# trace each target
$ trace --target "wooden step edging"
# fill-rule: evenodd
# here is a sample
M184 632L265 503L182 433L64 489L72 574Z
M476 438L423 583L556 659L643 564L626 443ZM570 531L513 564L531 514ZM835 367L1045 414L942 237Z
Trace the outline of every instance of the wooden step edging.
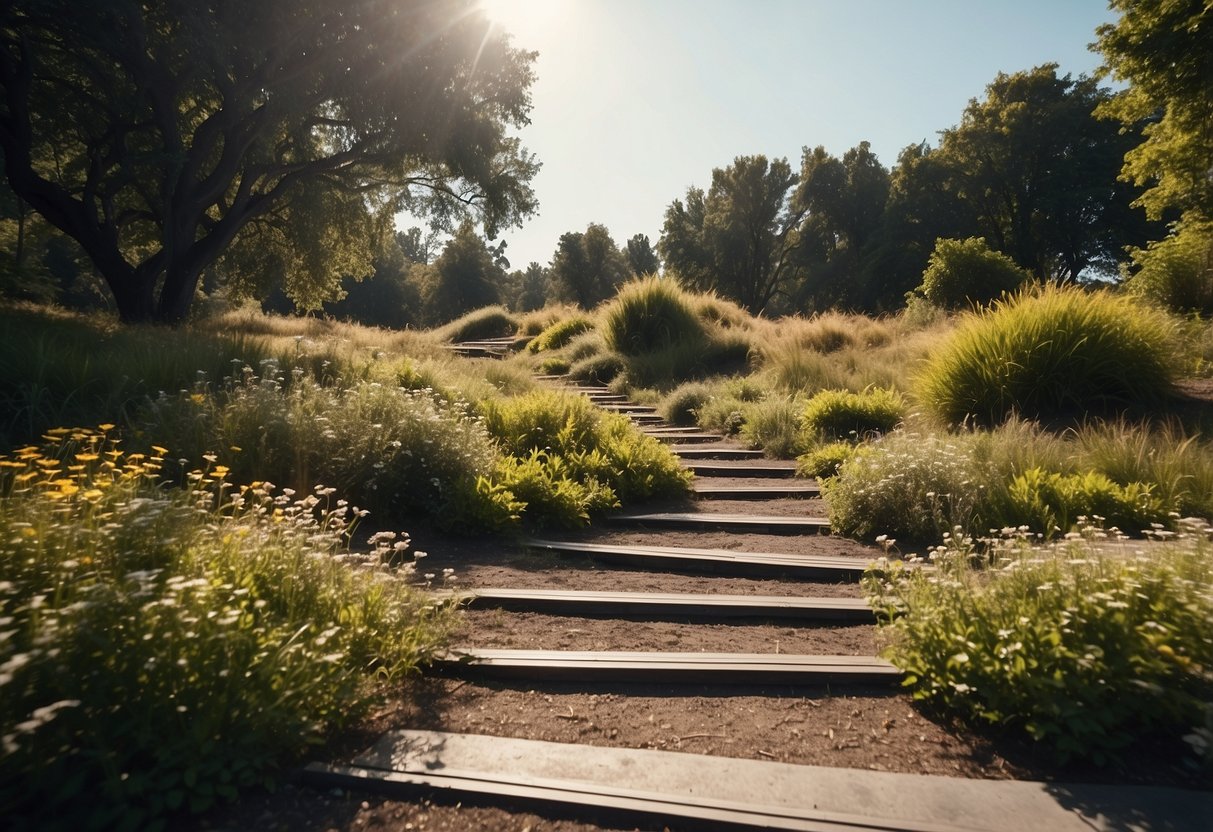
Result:
M532 539L522 542L526 548L562 555L586 556L596 560L645 570L700 574L704 573L746 577L776 577L809 580L858 580L868 568L868 562L856 558L770 553L741 552L719 549L633 545L621 545Z
M764 457L762 451L742 448L705 448L701 446L690 446L672 445L670 450L683 459L688 460L760 460Z
M640 428L644 434L663 442L674 443L709 443L721 441L723 437L712 434L689 432L675 432L665 428L648 429Z
M796 484L747 486L725 485L712 485L695 482L692 487L693 493L698 499L752 500L763 499L802 498L819 498L821 494L819 485L815 482L804 481Z
M731 477L788 479L796 477L796 470L794 466L765 463L750 464L745 462L707 461L685 459L681 461L682 466L690 470L698 476L707 477Z
M583 591L548 589L475 588L445 593L434 593L437 600L457 601L467 608L488 608L571 616L599 616L648 619L709 620L740 618L788 619L858 623L872 623L876 618L865 600L857 597L817 597L601 591Z
M638 683L747 686L772 684L785 685L899 685L903 674L889 662L875 657L844 655L815 655L614 651L576 651L476 648L455 648L432 660L429 669L438 674L470 679L530 679L554 682L605 683Z
M769 515L730 514L703 512L648 512L607 513L603 518L604 523L615 526L666 528L705 530L744 531L769 534L828 534L830 530L829 519L817 517L792 517Z

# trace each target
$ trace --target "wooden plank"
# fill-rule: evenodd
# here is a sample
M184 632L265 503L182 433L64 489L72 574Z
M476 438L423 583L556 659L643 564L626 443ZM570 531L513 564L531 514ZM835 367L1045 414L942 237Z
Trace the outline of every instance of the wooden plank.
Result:
M719 499L742 500L793 498L817 498L821 496L820 487L816 482L803 481L799 483L780 485L737 486L731 485L712 485L696 482L693 486L694 495L702 499Z
M721 441L723 437L715 434L688 432L675 432L665 428L651 429L643 428L642 432L662 442L675 443L709 443Z
M750 618L840 621L869 624L875 617L863 598L808 597L686 593L661 593L500 588L474 588L469 590L434 594L441 600L457 600L469 608L490 608L564 615L621 617L646 619L711 620L730 618Z
M702 529L748 531L773 534L829 533L829 519L817 517L793 517L770 515L729 514L721 513L669 512L635 513L608 513L603 521L611 525L690 529Z
M649 570L697 574L707 573L751 577L776 577L809 580L859 580L869 563L857 558L771 553L757 553L707 548L624 545L531 539L523 542L526 547L562 555L579 555L614 564Z
M598 405L601 409L611 412L630 414L656 414L657 410L655 407L624 402L626 403L606 403Z
M698 476L707 477L784 478L793 478L796 474L795 463L784 463L780 461L750 462L735 462L737 463L693 460L684 460L682 464Z
M744 686L774 684L786 685L899 684L902 673L887 661L869 656L659 652L530 650L477 648L456 648L430 662L430 670L440 675L484 679L538 679L546 681L613 683L703 684Z
M671 450L683 459L692 460L759 460L763 458L763 452L759 450L726 447L716 448L704 448L696 446L671 445Z

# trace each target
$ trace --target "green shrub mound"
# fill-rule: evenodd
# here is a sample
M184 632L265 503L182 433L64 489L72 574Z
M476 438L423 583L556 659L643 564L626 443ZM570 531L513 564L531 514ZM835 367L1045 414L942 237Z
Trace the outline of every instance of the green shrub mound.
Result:
M903 420L906 407L905 399L896 391L880 388L872 388L860 393L843 390L830 390L817 393L806 404L802 418L802 426L806 434L820 441L845 440L859 441L874 435L878 436L889 433Z
M451 618L406 585L413 566L390 568L407 550L407 540L390 533L374 536L371 554L353 555L344 544L355 513L320 488L293 495L264 484L236 490L217 464L192 474L189 489L163 489L159 457L122 453L100 431L58 431L54 447L0 457L0 606L6 619L5 638L0 640L0 802L10 829L168 829L173 812L202 811L250 786L272 784L326 731L361 717L372 700L375 679L394 680L410 673L442 643Z
M1035 293L1016 296L966 320L929 361L917 384L919 399L939 417L953 424L970 421L986 425L1000 424L1014 412L1027 419L1067 418L1159 403L1172 393L1177 370L1173 323L1163 314L1134 304L1131 299L1105 292L1087 293L1080 289L1050 287Z
M1198 221L1188 219L1178 224L1174 233L1163 240L1150 243L1147 249L1131 249L1131 255L1137 271L1124 282L1124 289L1132 296L1153 302L1179 313L1197 313L1206 317L1213 314L1213 221Z
M1067 531L1084 518L1097 518L1107 525L1129 533L1138 533L1167 517L1169 507L1154 494L1151 486L1138 482L1119 485L1101 473L1062 474L1031 468L1015 476L1006 487L1005 495L1000 493L992 495L995 505L990 513L992 524L1001 527L1024 527L1049 536L1055 531Z
M1174 755L1181 755L1185 741L1207 755L1213 720L1213 641L1208 622L1213 619L1213 557L1202 520L1192 537L1147 553L1107 552L1102 547L1079 540L1049 550L1029 547L1022 541L1003 542L991 555L992 569L974 570L971 542L959 539L935 552L935 573L888 563L864 576L865 591L893 641L886 654L904 673L915 698L971 723L1029 736L1064 761L1079 757L1102 765L1128 753L1140 740L1169 741Z
M923 282L917 291L935 306L947 309L958 309L973 305L986 305L1004 294L1013 292L1029 281L1030 276L1010 258L988 248L984 239L975 237L962 240L938 238L923 275Z
M503 306L493 305L474 310L440 327L436 332L443 341L450 342L470 341L493 338L501 338L515 335L519 328L519 320Z
M580 381L601 384L607 384L613 381L625 372L627 366L624 360L618 355L614 353L601 353L574 362L569 369L570 378Z
M672 280L655 277L650 277L631 282L621 287L616 297L606 309L604 319L604 334L609 347L624 356L637 356L668 349L676 346L702 343L706 338L706 332L697 314L695 300Z
M532 353L562 348L577 336L594 328L594 322L590 318L582 316L576 316L555 322L545 329L529 343L528 350Z
M842 466L856 451L855 445L845 441L838 441L819 446L797 457L797 472L799 476L812 477L820 479L832 478L837 476Z
M734 330L716 331L703 341L686 342L651 352L627 357L626 362L629 382L642 387L656 387L666 389L683 381L741 372L747 368L751 346L749 337L746 333Z
M703 383L693 382L678 386L661 401L659 412L666 421L677 426L695 426L698 421L698 411L711 399L711 388Z
M529 473L537 466L548 466L551 478L563 477L588 489L584 511L607 507L612 497L627 501L684 494L689 487L690 474L680 466L676 456L660 442L639 432L626 417L601 412L583 397L547 391L537 391L520 397L491 400L483 404L485 427L508 455L524 462L526 470L515 468L541 486L543 477ZM548 517L548 521L564 523L563 519ZM509 477L502 482L509 488Z
M742 422L739 433L741 439L749 447L763 450L765 456L773 458L790 458L803 450L800 426L800 418L803 408L802 402L791 398L772 397L762 401L745 405L742 410Z

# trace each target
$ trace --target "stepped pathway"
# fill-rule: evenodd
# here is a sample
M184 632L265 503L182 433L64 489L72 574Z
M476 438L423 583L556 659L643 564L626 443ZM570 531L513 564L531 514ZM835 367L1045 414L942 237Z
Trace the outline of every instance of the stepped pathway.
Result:
M432 575L448 565L458 571L466 621L451 651L436 661L409 705L383 727L397 729L352 762L311 766L307 779L321 786L383 792L405 798L434 794L509 810L482 824L506 827L517 811L534 810L543 818L574 818L587 825L538 827L568 829L634 828L903 830L1111 828L1091 821L1104 806L1063 807L1040 784L964 779L1009 777L1014 769L981 743L921 717L897 687L902 674L879 658L873 618L856 583L877 550L830 535L817 484L793 477L794 464L767 460L708 432L653 423L655 414L599 387L568 385L606 409L624 413L670 446L697 476L690 499L612 515L584 532L524 540L515 546L455 541L425 562ZM1155 803L1188 817L1209 807L1182 794L1157 796Z

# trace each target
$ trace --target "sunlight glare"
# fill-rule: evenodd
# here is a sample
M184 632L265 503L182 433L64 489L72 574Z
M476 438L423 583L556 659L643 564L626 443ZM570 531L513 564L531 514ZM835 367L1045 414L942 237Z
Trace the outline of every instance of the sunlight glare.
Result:
M567 12L572 4L569 0L479 0L479 6L491 21L512 35L524 37L538 32Z

